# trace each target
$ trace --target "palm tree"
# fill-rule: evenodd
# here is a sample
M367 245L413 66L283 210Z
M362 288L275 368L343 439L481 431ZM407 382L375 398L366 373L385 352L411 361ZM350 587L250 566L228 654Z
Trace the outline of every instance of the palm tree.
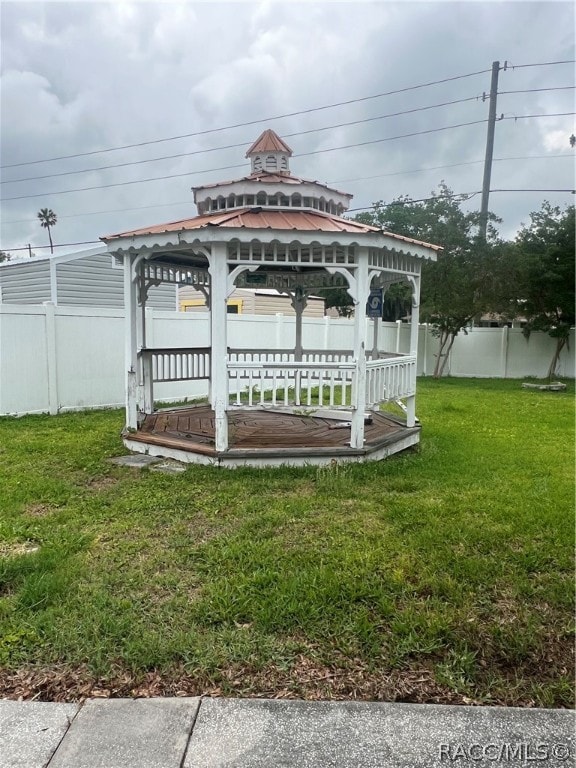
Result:
M56 225L57 221L57 216L51 209L45 208L39 211L37 215L40 221L41 226L47 229L49 238L51 254L53 254L53 245L51 236L51 232L50 228Z

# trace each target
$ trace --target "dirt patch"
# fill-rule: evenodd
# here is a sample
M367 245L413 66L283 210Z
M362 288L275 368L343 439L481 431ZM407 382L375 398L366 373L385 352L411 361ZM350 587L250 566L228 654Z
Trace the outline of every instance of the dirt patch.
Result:
M24 513L31 517L39 517L39 518L48 516L54 513L58 508L54 506L49 504L39 503L30 504L25 508Z
M39 545L33 542L0 542L0 557L12 557L33 554L39 550Z
M86 484L88 489L96 491L105 490L116 485L118 483L118 479L113 477L106 476L98 478L93 478Z

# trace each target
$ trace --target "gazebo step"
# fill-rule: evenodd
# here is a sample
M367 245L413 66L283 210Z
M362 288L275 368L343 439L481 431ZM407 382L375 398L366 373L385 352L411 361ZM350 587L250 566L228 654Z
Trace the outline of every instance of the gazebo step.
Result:
M216 450L208 445L185 439L171 437L165 433L155 434L151 432L124 432L123 438L133 441L138 442L197 453L208 456L216 456Z

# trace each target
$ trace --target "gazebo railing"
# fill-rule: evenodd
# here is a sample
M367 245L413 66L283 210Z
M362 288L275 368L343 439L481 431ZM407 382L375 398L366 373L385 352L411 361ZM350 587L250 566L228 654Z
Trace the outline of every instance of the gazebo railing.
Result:
M312 408L328 407L333 408L350 408L352 404L352 393L356 372L355 362L260 362L228 361L228 370L230 404L232 408L271 406L292 406Z
M209 380L211 373L211 347L199 347L197 348L160 348L144 349L139 352L146 373L145 378L154 382L163 382L193 380Z
M285 362L296 362L295 350L293 348L277 349L228 348L228 358L230 362L270 363ZM344 362L351 362L354 358L353 351L340 349L333 350L319 349L307 349L302 351L301 362L305 363Z
M367 408L373 408L380 403L398 400L415 394L416 380L416 356L402 356L371 360L366 362L366 402Z
M292 406L310 408L350 409L353 405L357 374L356 363L351 350L304 350L301 360L296 360L294 349L229 349L227 362L229 405L233 408L272 406ZM211 351L209 347L192 347L188 348L160 348L144 349L139 352L145 385L147 405L153 403L153 384L161 382L209 380L211 375ZM416 356L382 353L378 359L368 359L366 363L366 408L374 408L384 402L397 400L414 394L416 382Z

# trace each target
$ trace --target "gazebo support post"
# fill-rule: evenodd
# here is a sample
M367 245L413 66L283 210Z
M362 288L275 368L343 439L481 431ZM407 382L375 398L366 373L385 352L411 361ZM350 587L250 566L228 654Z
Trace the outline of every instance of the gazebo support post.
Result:
M147 355L141 355L140 360L140 374L142 383L143 395L143 412L146 414L152 414L154 409L153 393L152 358ZM140 304L140 311L138 315L138 326L137 330L140 341L140 348L143 352L147 347L146 320L146 305L147 293L146 280L144 272L144 262L141 262L138 272L138 284L139 288L138 292Z
M410 354L417 358L419 333L419 316L420 294L420 277L413 277L410 281L412 284L412 306L410 336ZM407 427L414 427L416 423L415 407L416 395L411 395L406 399L407 417ZM416 386L416 367L411 374L410 388L414 393Z
M211 380L210 395L211 405L215 414L215 451L226 451L228 447L228 423L227 419L228 397L227 344L227 299L228 293L227 286L228 276L227 253L226 246L221 243L215 243L212 247L209 268L211 283L210 317L211 321Z
M369 292L368 249L362 246L358 250L359 263L355 272L354 309L354 355L356 359L356 365L355 386L353 386L352 401L353 411L351 423L351 438L350 443L352 448L362 448L364 443L364 425L366 405L366 347L367 335L366 308Z
M303 312L307 305L307 296L305 292L302 288L298 288L293 292L291 292L291 305L295 312L295 361L298 362L302 360L303 353L302 334L302 322Z
M136 430L138 426L138 375L137 368L138 364L137 347L137 289L132 258L128 257L124 262L124 295L125 317L125 356L126 378L126 429L131 430Z

